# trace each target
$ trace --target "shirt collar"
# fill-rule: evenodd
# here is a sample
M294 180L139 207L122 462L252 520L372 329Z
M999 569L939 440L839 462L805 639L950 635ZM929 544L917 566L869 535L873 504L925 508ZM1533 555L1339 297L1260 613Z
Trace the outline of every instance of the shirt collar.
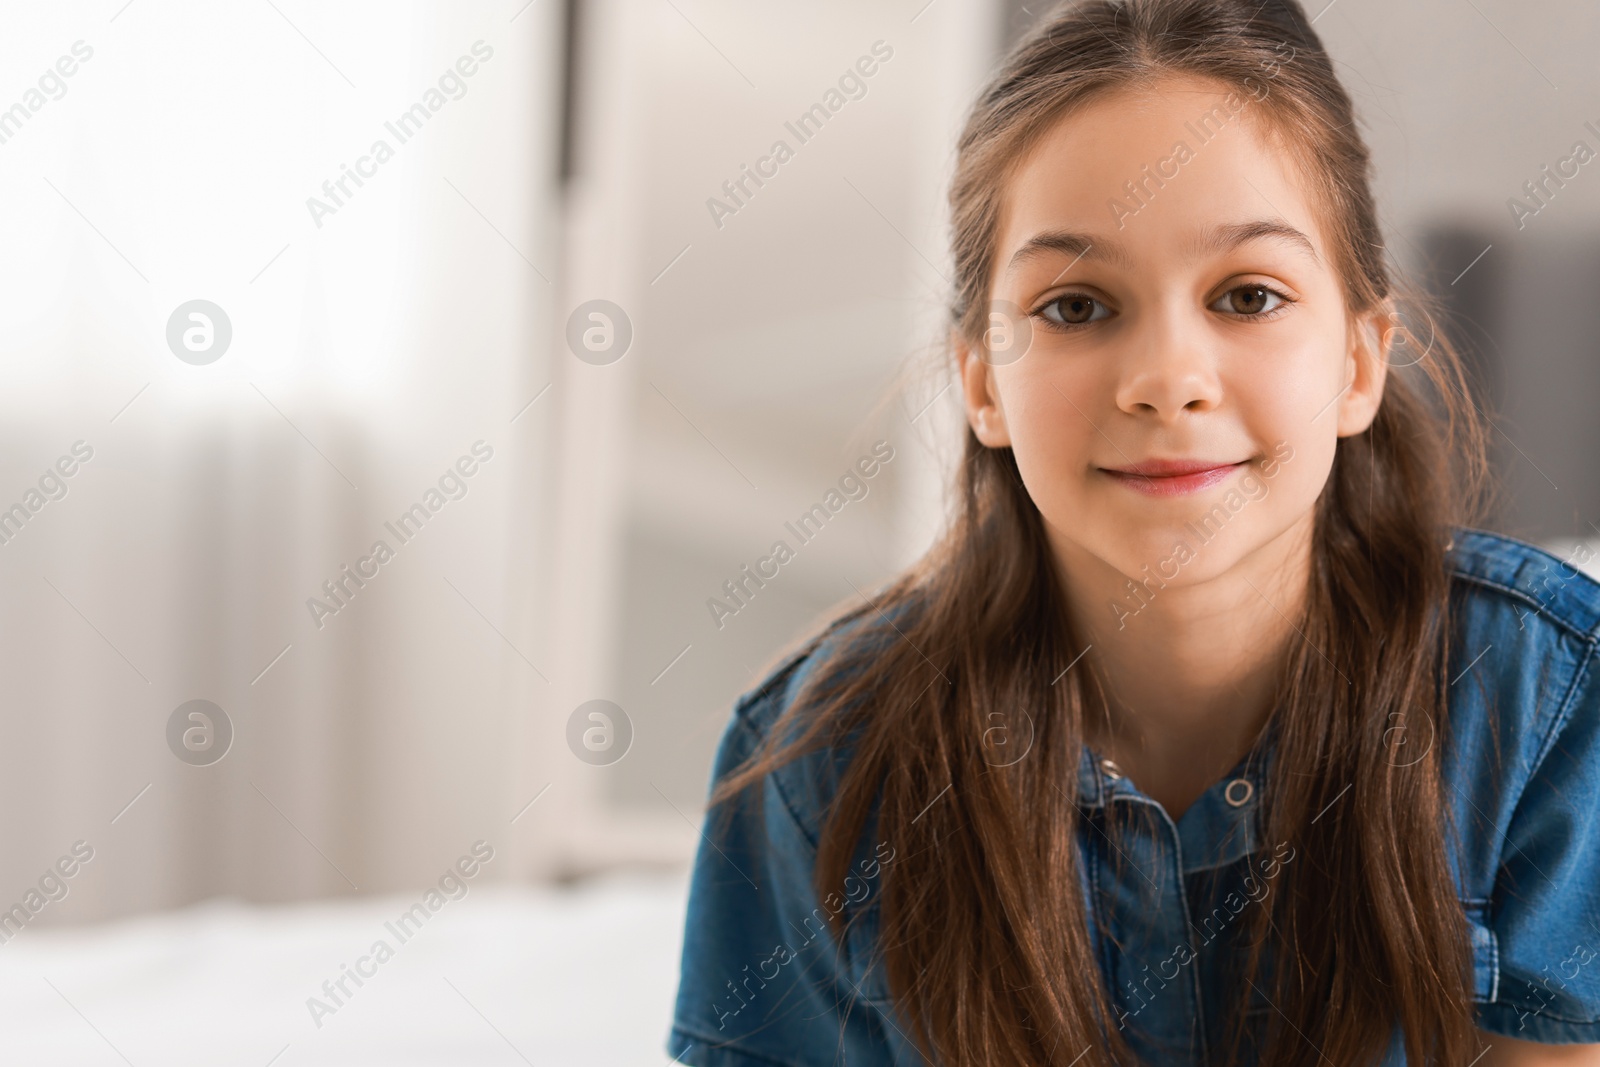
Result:
M1212 785L1186 809L1175 825L1183 858L1183 873L1223 866L1262 848L1260 812L1275 755L1276 720L1271 718L1253 746L1228 773ZM1087 744L1081 746L1078 774L1078 803L1083 808L1100 809L1117 797L1154 806L1155 802L1145 795L1108 760L1100 759Z

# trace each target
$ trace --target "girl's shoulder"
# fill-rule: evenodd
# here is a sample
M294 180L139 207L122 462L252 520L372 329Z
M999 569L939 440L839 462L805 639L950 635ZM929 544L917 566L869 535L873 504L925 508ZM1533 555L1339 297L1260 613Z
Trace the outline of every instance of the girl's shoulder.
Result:
M1597 557L1595 551L1580 541L1563 558L1550 551L1506 535L1463 527L1454 528L1448 553L1452 574L1468 613L1498 615L1510 619L1513 629L1524 630L1531 619L1576 639L1594 641L1600 628L1600 584L1583 569ZM1553 639L1556 633L1541 635Z
M1474 945L1478 1025L1494 1032L1547 1042L1600 1042L1600 935L1591 918L1600 912L1600 809L1592 802L1600 781L1600 585L1580 568L1588 559L1581 548L1565 557L1503 535L1463 528L1455 530L1451 547L1453 634L1446 679L1450 722L1441 767L1446 797L1459 836L1454 862ZM1405 737L1399 751L1408 755L1434 743L1430 727L1428 739Z
M1600 708L1600 584L1581 569L1582 553L1569 553L1566 559L1526 542L1487 531L1456 528L1449 553L1452 576L1452 641L1446 667L1452 743L1446 768L1453 782L1475 782L1481 799L1504 804L1519 796L1558 746L1589 763L1586 773L1600 782L1600 746L1581 745L1579 734L1595 734ZM1494 799L1480 792L1493 787Z
M849 744L830 742L761 776L759 789L737 791L707 812L690 882L680 980L667 1051L679 1062L721 1067L757 1064L908 1061L885 1036L893 1013L880 968L868 971L868 927L855 922L841 939L832 922L873 895L882 865L891 861L868 836L838 887L824 892L816 885L815 859L830 799L849 757ZM784 723L803 728L811 703L804 690L819 675L869 668L876 641L898 638L889 623L896 610L870 607L838 617L781 655L736 702L712 768L713 783L739 770L776 731L785 743L793 736Z
M853 673L867 668L875 652L889 642L901 639L895 625L912 606L909 601L879 608L869 603L864 610L838 615L794 644L761 673L760 680L737 699L733 714L759 738L765 738L779 718L802 698L806 686L820 672Z
M786 650L762 672L757 683L738 697L719 748L712 775L714 782L733 770L771 739L786 743L800 737L817 712L817 701L807 688L813 681L837 682L871 667L876 654L886 643L904 639L896 628L912 605L904 601L897 605L865 606L864 610L835 616ZM783 805L811 847L817 844L832 799L850 763L856 730L828 731L817 744L767 775L765 789Z

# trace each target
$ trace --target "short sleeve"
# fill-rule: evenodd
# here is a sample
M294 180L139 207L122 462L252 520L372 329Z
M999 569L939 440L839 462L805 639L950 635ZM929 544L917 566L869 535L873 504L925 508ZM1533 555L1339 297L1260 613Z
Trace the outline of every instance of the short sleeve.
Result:
M922 1063L921 1059L897 1059L898 1035L885 1032L894 1025L861 997L846 953L832 933L812 885L816 846L786 799L777 779L770 775L762 783L708 811L691 876L679 986L667 1053L683 1063L705 1067L829 1067L846 1062L854 1067ZM761 739L740 705L719 743L712 779L716 782L750 755ZM802 772L807 756L789 766Z
M1550 1043L1600 1043L1600 689L1596 677L1597 664L1592 650L1572 692L1566 714L1523 790L1507 827L1490 912L1499 967L1494 998L1478 1007L1481 1028L1523 1040Z

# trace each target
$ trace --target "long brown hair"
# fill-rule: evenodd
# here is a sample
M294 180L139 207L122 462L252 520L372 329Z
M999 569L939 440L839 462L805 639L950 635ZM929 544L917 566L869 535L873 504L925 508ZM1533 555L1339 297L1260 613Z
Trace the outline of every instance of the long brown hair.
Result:
M996 226L1007 181L1031 146L1062 116L1112 90L1170 75L1206 77L1252 95L1264 128L1311 186L1351 315L1389 304L1411 316L1388 334L1390 367L1379 413L1366 432L1341 439L1317 512L1301 641L1288 651L1272 716L1276 756L1262 815L1266 841L1292 842L1302 861L1284 866L1270 906L1252 909L1244 976L1274 989L1259 1062L1363 1064L1379 1057L1400 1025L1409 1062L1466 1063L1472 1056L1471 967L1465 921L1449 869L1438 743L1419 759L1396 757L1409 724L1417 737L1446 732L1450 527L1482 516L1487 486L1483 423L1433 301L1411 284L1391 280L1369 184L1370 161L1349 100L1301 6L1293 0L1090 0L1062 5L1011 51L980 95L962 132L950 197L954 268L951 324L976 348L986 330ZM1038 510L1024 488L1011 448L985 448L967 428L950 525L932 549L870 602L846 609L809 643L813 648L851 623L895 616L893 641L840 640L750 761L720 782L711 799L717 805L803 753L849 741L852 758L833 798L814 869L819 894L842 881L873 810L879 836L897 849L881 885L879 945L890 989L918 1047L938 1064L993 1067L1132 1063L1091 949L1078 852L1077 769L1087 716L1106 714L1093 670L1060 673L1083 643L1073 628ZM1008 767L984 756L993 715L1035 708L1032 750ZM1241 980L1230 1050L1239 1051L1249 987Z

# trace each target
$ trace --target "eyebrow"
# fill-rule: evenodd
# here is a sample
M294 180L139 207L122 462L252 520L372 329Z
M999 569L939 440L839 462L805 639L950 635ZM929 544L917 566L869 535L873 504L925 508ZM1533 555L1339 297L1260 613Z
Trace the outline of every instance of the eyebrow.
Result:
M1269 239L1283 243L1306 255L1320 267L1321 261L1309 236L1281 220L1259 219L1216 226L1187 243L1182 250L1189 258L1232 249L1251 240ZM1124 246L1113 240L1091 234L1066 231L1044 231L1032 237L1013 254L1005 271L1010 273L1026 262L1057 252L1072 255L1080 259L1098 259L1130 271L1136 269L1133 259Z

